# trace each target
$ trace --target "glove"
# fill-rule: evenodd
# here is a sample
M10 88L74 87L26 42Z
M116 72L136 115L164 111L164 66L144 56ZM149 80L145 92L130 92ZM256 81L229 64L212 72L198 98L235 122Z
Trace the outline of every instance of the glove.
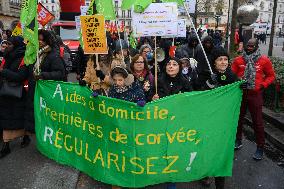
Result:
M242 90L248 89L248 84L249 83L245 82L240 85L240 89L244 89Z
M104 80L105 76L101 70L96 70L96 73L97 77L98 77L102 80Z
M93 91L92 96L96 98L97 97L100 95L95 91Z
M211 74L210 79L206 81L206 85L207 84L209 88L214 88L218 86L217 75L215 74Z
M137 106L144 107L146 105L146 101L142 100L141 100L137 102Z
M82 86L86 86L86 81L81 79L79 81L79 85Z

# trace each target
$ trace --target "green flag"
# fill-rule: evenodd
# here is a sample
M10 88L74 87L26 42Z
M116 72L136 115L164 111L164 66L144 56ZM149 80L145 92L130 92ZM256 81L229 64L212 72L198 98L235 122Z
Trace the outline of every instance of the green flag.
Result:
M34 100L37 148L44 155L62 164L71 166L89 175L95 179L109 184L133 188L167 182L189 182L206 177L231 176L234 153L234 145L242 95L242 91L239 87L240 82L210 90L178 94L147 103L145 107L139 107L134 103L102 96L94 98L90 89L74 83L69 83L41 80L37 82Z
M134 5L134 12L140 13L144 12L145 9L151 4L153 0L123 0L122 3L121 7L123 10L127 10L131 9L132 5Z
M172 2L178 2L176 3L180 6L183 6L184 0L162 0L163 3Z
M87 14L90 15L96 14L100 14L104 15L106 21L107 20L114 20L116 19L116 15L114 10L113 1L111 0L92 0L89 7L88 12Z
M126 10L132 9L131 8L133 4L134 4L136 0L123 0L122 2L121 9Z
M134 4L134 12L140 13L144 12L144 11L152 2L152 0L136 0Z
M38 41L38 31L37 10L37 0L23 0L22 5L20 20L23 30L23 36L28 42L26 49L24 60L25 64L27 65L34 64L36 60L38 50L39 46Z
M129 42L131 47L134 49L136 49L137 45L137 41L135 37L134 36L133 32L132 32L129 38Z

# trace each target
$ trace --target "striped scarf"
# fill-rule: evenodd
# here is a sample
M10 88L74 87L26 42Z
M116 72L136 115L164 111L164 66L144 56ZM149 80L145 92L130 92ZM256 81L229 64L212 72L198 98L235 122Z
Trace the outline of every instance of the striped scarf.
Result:
M249 55L248 56L246 52L243 53L243 58L245 59L246 65L245 71L244 74L244 78L248 84L248 89L254 89L255 87L255 81L256 71L255 64L260 57L261 57L260 50L258 49L253 53Z

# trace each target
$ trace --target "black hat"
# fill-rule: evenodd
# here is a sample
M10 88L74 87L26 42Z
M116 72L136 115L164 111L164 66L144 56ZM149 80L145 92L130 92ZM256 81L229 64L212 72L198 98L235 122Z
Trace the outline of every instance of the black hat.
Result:
M223 47L221 47L214 49L212 52L212 63L214 64L216 59L221 56L227 56L229 59L229 56L227 52Z

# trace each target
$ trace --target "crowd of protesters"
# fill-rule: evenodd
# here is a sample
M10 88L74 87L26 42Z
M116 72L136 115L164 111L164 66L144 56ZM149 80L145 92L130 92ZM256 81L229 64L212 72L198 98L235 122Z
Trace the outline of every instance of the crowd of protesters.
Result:
M80 45L75 60L77 67L77 78L81 86L89 86L93 91L93 96L102 95L136 103L138 107L143 106L148 102L172 95L185 92L209 90L241 80L246 80L240 87L244 92L235 148L239 149L242 145L242 125L247 106L251 114L256 136L257 148L252 158L259 160L263 159L264 136L264 129L262 121L262 90L266 88L275 80L275 76L270 59L260 54L257 39L250 39L242 55L229 62L229 56L223 47L221 33L208 30L197 35L192 31L187 31L187 38L176 39L177 48L174 54L169 53L172 45L172 39L156 38L148 37L140 38L136 48L130 46L122 34L120 41L118 35L107 35L107 41L109 49L107 55L85 55ZM49 80L66 81L66 63L63 57L62 44L58 38L53 32L45 30L39 30L39 59L33 64L29 66L22 64L26 46L22 37L16 37L10 36L1 43L1 55L0 80L2 85L4 81L10 81L18 83L27 83L20 98L9 96L0 96L0 126L3 131L3 142L0 158L6 157L10 152L9 142L18 137L22 137L21 147L26 147L30 142L30 135L34 133L33 97L35 90L35 84L37 80ZM158 73L156 75L154 49L155 44L165 52L164 59L158 61ZM218 189L224 188L225 182L224 177L216 177L215 182ZM175 183L168 183L168 188L175 188ZM157 77L157 86L155 86L155 77ZM202 41L200 45L198 38ZM114 185L113 188L120 188Z

